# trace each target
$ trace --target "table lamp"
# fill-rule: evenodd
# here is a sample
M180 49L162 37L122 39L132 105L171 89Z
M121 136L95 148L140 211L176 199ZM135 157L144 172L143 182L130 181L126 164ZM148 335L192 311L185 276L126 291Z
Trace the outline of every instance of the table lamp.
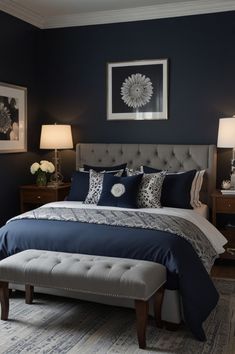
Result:
M53 185L57 186L62 183L63 179L61 172L60 164L60 160L58 152L58 149L69 149L73 148L73 143L72 139L71 126L67 125L53 124L55 125L42 125L41 130L40 145L40 149L54 149L54 156L55 172L51 177L51 181Z
M231 187L235 189L235 116L228 118L221 118L219 121L218 138L217 142L217 146L223 148L233 148L233 153L231 163Z

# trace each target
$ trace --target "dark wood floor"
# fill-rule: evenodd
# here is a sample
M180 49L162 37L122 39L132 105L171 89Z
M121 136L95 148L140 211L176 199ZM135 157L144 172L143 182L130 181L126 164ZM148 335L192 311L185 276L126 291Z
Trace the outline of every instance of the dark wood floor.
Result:
M228 278L235 279L235 261L227 261L217 260L215 264L212 269L211 274L212 276L220 278Z

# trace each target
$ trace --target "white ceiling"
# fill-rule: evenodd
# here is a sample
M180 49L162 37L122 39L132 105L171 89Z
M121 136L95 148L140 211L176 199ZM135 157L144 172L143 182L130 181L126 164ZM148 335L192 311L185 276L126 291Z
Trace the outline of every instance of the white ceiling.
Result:
M235 0L0 0L0 10L4 11L36 26L40 28L50 28L76 26L122 22L137 21L142 20L182 16L202 14L229 11L235 10Z
M46 16L54 16L69 15L77 13L77 14L91 12L112 10L116 10L156 5L169 3L173 3L182 2L182 0L14 0L14 2L25 7L34 11L41 15Z

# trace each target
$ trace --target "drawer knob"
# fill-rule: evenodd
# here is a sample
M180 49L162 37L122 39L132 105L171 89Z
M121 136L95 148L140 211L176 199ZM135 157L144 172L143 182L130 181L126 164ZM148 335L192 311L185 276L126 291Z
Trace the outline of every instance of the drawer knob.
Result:
M37 199L41 199L41 196L37 196Z
M229 209L231 206L231 204L228 204Z

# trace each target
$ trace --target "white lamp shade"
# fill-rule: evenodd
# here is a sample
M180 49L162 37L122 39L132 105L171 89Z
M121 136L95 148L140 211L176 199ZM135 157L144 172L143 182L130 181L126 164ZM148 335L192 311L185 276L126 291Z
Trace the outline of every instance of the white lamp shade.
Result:
M235 117L231 117L233 118L223 118L219 120L219 125L218 136L217 145L218 147L229 148L235 148Z
M73 148L73 143L72 139L71 126L69 125L59 125L56 124L52 125L42 125L41 131L40 146L41 149L68 149Z

